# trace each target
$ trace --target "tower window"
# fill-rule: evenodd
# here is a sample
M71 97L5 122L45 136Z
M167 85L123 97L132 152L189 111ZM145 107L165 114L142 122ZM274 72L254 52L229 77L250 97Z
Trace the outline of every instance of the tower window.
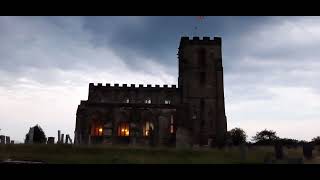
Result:
M170 132L171 134L174 133L174 124L173 115L171 115L170 122Z

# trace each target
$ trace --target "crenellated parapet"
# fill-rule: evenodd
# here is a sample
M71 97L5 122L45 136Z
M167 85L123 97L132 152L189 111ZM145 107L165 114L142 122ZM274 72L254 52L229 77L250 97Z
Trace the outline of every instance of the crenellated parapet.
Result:
M172 103L178 101L179 97L179 90L176 85L169 85L165 84L160 86L161 85L157 85L145 84L147 85L139 84L122 84L120 85L116 83L112 85L113 84L105 84L99 83L95 84L90 82L89 87L89 92L88 101L100 102L104 102L123 103L128 101L131 103L143 103L146 101L151 100L152 103L159 103L157 104L166 103L168 99Z
M182 46L186 44L199 44L216 45L221 45L221 37L214 37L213 39L209 37L204 37L202 38L198 37L194 37L191 39L188 37L182 37L180 42L180 46Z
M139 84L137 85L133 84L127 85L129 84L124 84L120 85L116 83L112 85L108 83L106 84L99 83L95 84L93 83L89 83L89 88L102 88L107 89L105 88L112 89L137 89L141 88L146 89L162 90L163 89L177 89L177 85L169 85L165 84L161 86L162 85L153 85L149 84L145 85L143 84Z

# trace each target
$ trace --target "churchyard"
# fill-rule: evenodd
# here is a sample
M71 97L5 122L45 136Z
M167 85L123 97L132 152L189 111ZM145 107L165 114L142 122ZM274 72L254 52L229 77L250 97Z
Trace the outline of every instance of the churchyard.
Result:
M0 162L5 163L12 163L15 161L26 161L53 164L320 164L320 147L315 147L312 152L312 158L310 159L304 157L302 147L291 148L283 147L282 152L282 157L278 159L274 146L246 146L215 148L194 148L186 149L159 147L126 146L116 145L106 145L77 146L69 144L9 144L0 146Z

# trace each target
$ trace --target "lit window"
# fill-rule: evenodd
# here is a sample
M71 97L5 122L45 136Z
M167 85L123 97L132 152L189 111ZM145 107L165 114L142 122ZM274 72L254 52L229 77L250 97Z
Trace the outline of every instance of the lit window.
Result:
M118 127L118 136L129 136L130 132L129 134L129 123L120 123L120 125Z
M130 103L130 101L128 97L125 101L125 103Z
M170 124L170 133L174 133L174 124L173 115L171 115Z
M94 136L102 136L103 134L103 128L101 127L93 127L91 131L91 135Z
M150 134L150 130L154 130L154 126L153 123L152 123L148 121L146 121L145 126L143 128L143 136L149 136Z
M171 101L169 100L165 100L165 104L171 104Z
M151 104L151 99L149 98L145 100L146 105L147 104Z

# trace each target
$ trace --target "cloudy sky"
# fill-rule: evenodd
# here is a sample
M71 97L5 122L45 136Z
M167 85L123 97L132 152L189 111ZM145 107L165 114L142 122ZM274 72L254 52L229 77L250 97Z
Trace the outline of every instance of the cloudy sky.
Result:
M37 123L43 128L47 136L56 136L58 128L73 137L77 105L88 97L88 83L93 83L177 84L177 50L181 36L222 36L226 111L229 129L240 127L246 131L250 139L256 132L266 128L275 130L279 136L304 140L309 140L320 135L320 86L319 82L320 54L320 17L207 17L201 22L194 16L184 17L0 17L0 134L10 135L13 140L22 142L29 128Z

